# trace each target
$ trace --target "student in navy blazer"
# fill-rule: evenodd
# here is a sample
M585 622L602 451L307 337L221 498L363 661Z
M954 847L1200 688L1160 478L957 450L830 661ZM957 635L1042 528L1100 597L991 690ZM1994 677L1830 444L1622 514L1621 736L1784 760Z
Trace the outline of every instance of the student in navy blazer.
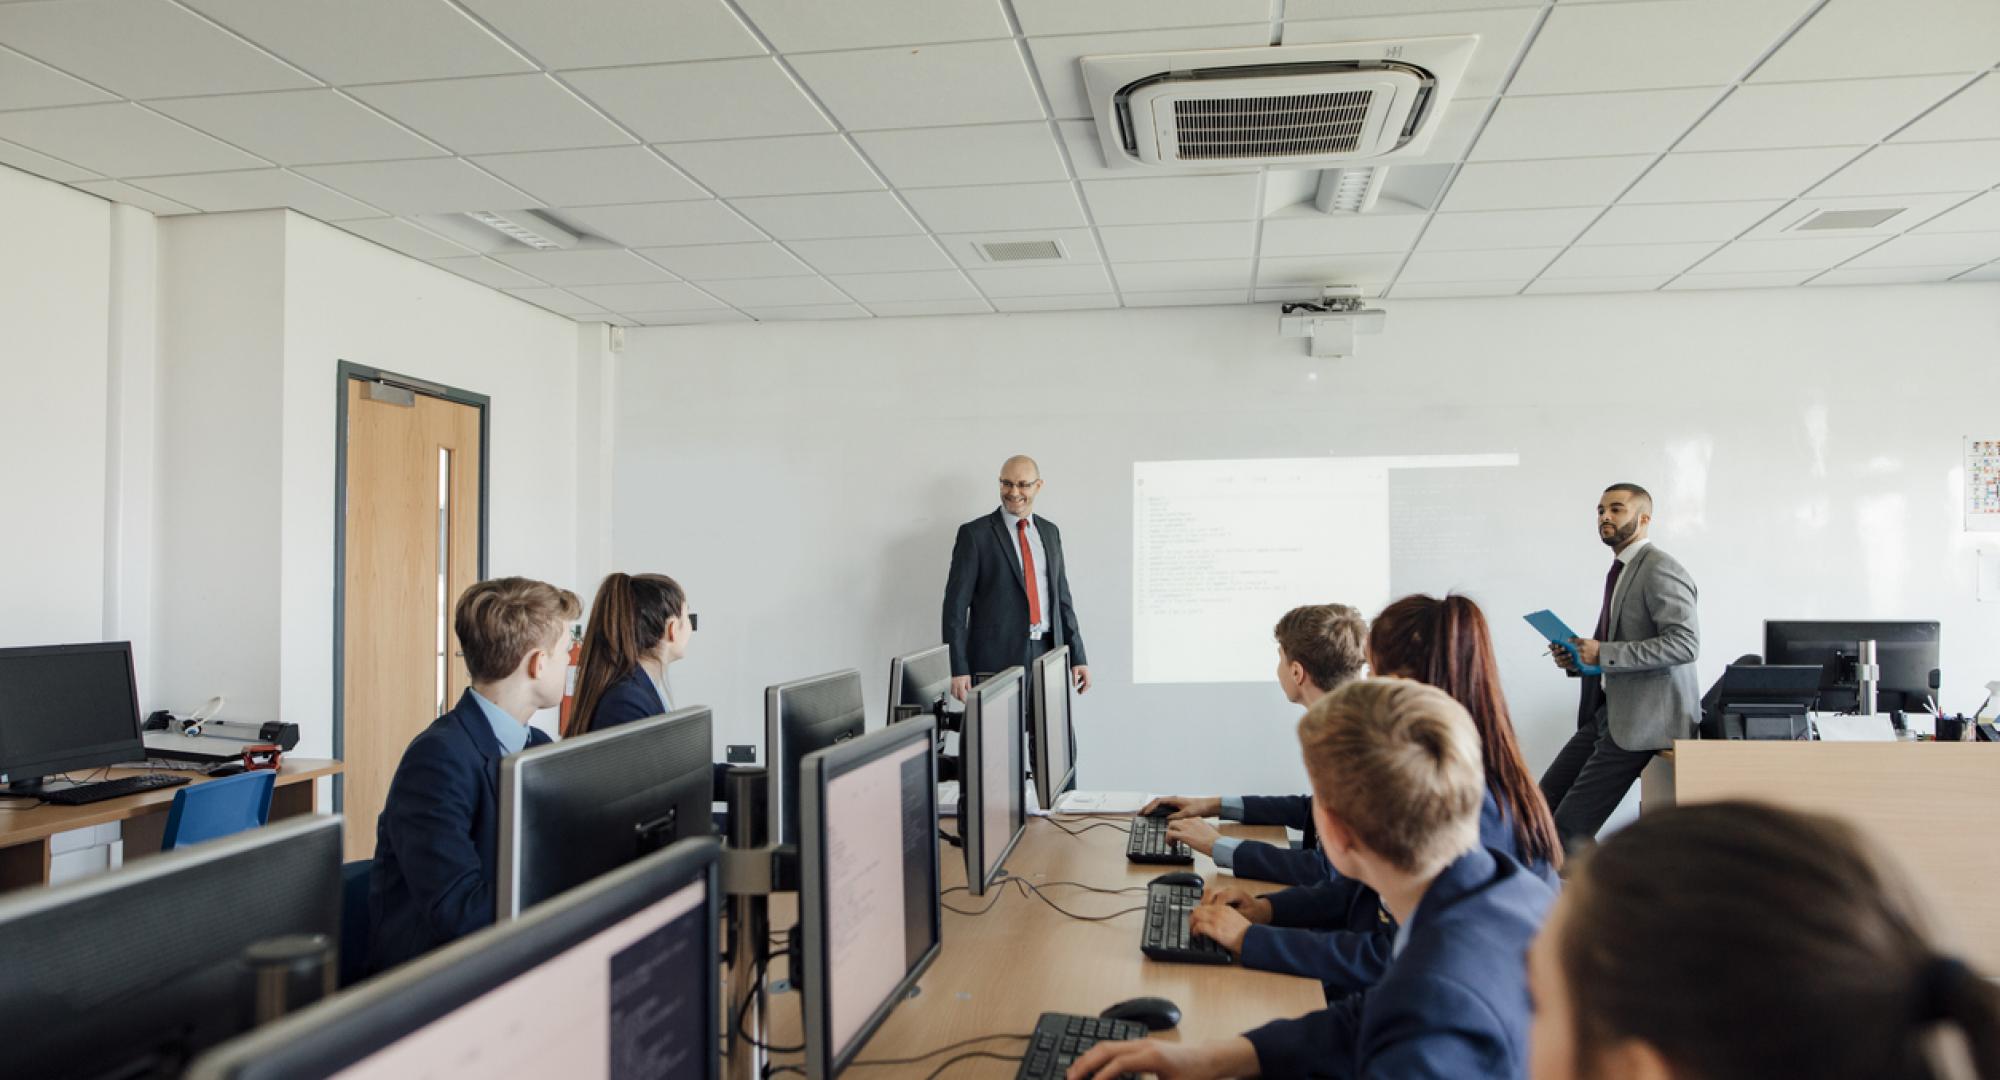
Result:
M454 709L432 722L405 750L377 823L377 843L370 878L370 969L382 972L493 923L496 909L499 762L504 755L552 741L527 723L536 711L559 705L567 681L567 624L581 613L576 595L538 581L510 577L475 584L459 599L453 623L472 683Z
M683 588L668 575L612 573L605 578L595 596L584 637L575 706L563 729L565 738L603 730L670 712L675 708L667 680L667 668L685 657L696 624ZM712 766L715 798L724 797L728 764Z
M1303 1017L1275 1020L1236 1038L1196 1045L1149 1039L1096 1045L1070 1068L1070 1080L1147 1072L1191 1080L1252 1075L1517 1080L1527 1075L1530 1011L1524 962L1527 948L1555 897L1547 885L1505 855L1478 845L1478 817L1485 790L1480 741L1468 711L1438 688L1401 679L1369 679L1350 684L1316 703L1299 726L1301 748L1316 797L1314 807L1322 847L1337 874L1374 890L1398 925L1387 969L1373 988ZM1204 916L1226 908L1207 901L1194 915L1194 929L1205 933Z

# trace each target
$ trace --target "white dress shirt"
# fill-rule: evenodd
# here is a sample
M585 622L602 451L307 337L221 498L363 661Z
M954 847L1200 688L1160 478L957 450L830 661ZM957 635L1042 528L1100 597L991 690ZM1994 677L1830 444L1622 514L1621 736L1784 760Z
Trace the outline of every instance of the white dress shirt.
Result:
M1024 518L1013 515L1002 508L1001 512L1006 524L1010 549L1017 561L1017 566L1021 565L1020 529L1018 523L1024 520L1030 524L1026 534L1034 561L1040 606L1041 621L1030 626L1029 637L1038 638L1049 631L1052 626L1055 599L1050 590L1048 560L1040 534L1031 514Z

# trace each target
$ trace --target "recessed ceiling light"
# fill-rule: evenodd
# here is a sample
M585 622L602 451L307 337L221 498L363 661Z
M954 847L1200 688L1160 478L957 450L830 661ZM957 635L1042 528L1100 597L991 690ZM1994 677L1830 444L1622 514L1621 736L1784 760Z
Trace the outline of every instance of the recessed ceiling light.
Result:
M465 216L537 250L554 250L572 248L578 241L578 236L529 211L468 211Z

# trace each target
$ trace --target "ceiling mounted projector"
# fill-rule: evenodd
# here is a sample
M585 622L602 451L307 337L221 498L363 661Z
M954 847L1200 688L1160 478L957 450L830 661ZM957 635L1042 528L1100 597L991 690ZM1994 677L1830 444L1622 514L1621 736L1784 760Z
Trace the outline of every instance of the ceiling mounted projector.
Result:
M1378 334L1386 322L1386 312L1366 307L1358 286L1326 286L1319 301L1285 302L1281 308L1280 331L1282 337L1304 337L1310 339L1310 356L1340 358L1354 355L1356 334Z

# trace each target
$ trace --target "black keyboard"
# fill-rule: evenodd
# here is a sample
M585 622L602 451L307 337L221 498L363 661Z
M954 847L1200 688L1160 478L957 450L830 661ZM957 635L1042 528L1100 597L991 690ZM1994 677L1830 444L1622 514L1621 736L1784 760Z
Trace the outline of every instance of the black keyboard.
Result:
M1128 861L1137 863L1187 865L1195 860L1191 849L1183 842L1167 840L1166 832L1168 823L1165 817L1133 816L1130 821L1127 855Z
M188 784L190 780L188 776L151 773L62 788L44 790L38 794L44 803L59 805L80 805Z
M1232 964L1235 958L1221 945L1206 936L1190 935L1189 924L1191 913L1200 903L1203 891L1201 886L1154 883L1148 887L1146 922L1142 929L1142 951L1149 958L1160 961L1205 964Z
M1099 1041L1119 1041L1144 1038L1149 1033L1146 1027L1136 1022L1050 1012L1041 1014L1016 1076L1016 1080L1060 1080L1073 1062Z

